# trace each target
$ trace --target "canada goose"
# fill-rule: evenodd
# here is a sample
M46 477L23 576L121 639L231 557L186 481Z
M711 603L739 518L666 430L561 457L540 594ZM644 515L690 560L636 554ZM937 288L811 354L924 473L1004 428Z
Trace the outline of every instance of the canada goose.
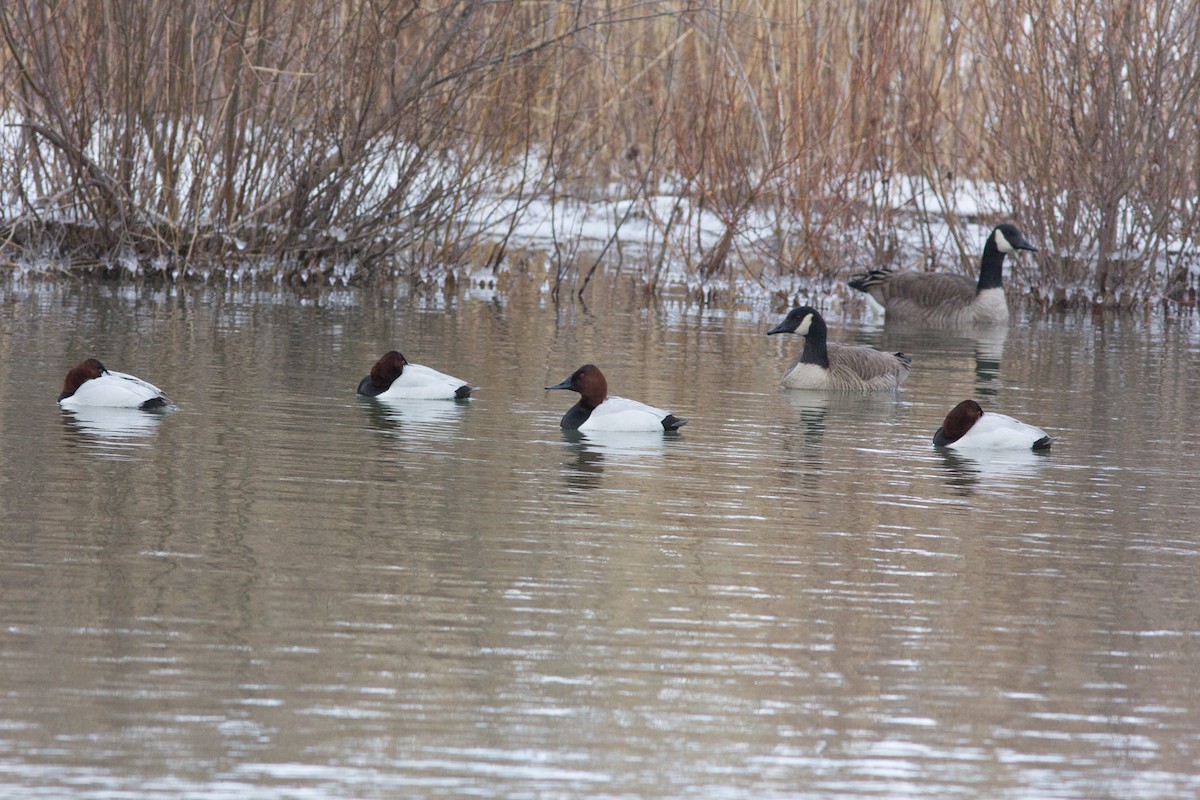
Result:
M849 287L863 292L892 319L910 321L941 327L954 327L1006 323L1009 315L1002 283L1002 266L1006 255L1022 250L1036 252L1037 248L1028 242L1016 227L1007 223L996 226L987 239L983 251L977 285L964 275L910 271L898 272L881 269L854 276L849 282Z
M980 405L974 400L964 400L952 409L934 435L933 442L935 446L959 449L1027 449L1039 450L1048 449L1052 443L1052 438L1040 429L1003 414L983 411Z
M768 335L795 332L805 337L804 350L789 364L781 383L788 389L810 389L840 391L871 391L896 389L908 375L911 358L903 353L886 353L866 345L845 345L827 342L827 326L820 314L813 307L801 306L791 310L783 321L768 331Z

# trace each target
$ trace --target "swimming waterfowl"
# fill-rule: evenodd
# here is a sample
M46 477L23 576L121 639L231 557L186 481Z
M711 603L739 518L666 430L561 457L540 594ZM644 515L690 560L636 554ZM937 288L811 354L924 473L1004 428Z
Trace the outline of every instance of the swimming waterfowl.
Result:
M608 395L607 382L602 372L593 364L586 364L558 384L543 387L547 390L570 390L580 393L580 400L561 418L560 427L565 430L594 431L675 431L688 421L661 409L634 400Z
M1002 282L1002 268L1005 256L1021 250L1037 252L1037 248L1027 241L1016 227L1006 223L997 226L988 236L982 253L978 282L957 274L908 271L902 272L880 269L854 276L848 283L851 288L864 292L873 303L884 310L888 319L915 322L936 327L957 327L1006 323L1009 315Z
M62 391L58 397L58 404L64 408L80 408L95 407L152 409L165 407L170 404L162 391L153 385L135 376L109 370L96 358L88 358L70 370L66 375Z
M393 350L382 356L360 383L357 390L357 394L382 400L403 399L468 399L473 389L463 381L425 366L409 363L401 352Z
M1041 450L1050 448L1053 439L1042 430L1006 415L992 412L985 412L975 400L963 400L950 411L932 439L935 446L959 449L1026 449Z
M811 306L801 306L791 310L783 321L767 332L767 336L782 333L797 333L805 337L804 350L789 364L781 383L788 389L810 389L836 391L868 391L891 390L897 388L908 375L911 358L903 353L887 353L866 345L846 345L827 342L827 326L820 314Z

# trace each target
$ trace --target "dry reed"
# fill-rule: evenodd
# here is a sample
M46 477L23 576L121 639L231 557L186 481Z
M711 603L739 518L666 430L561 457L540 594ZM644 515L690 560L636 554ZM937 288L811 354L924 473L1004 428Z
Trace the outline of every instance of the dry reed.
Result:
M996 6L948 0L862 0L842 4L782 0L606 3L363 0L299 3L289 0L183 0L171 3L12 0L0 7L0 109L4 122L0 232L10 256L48 255L86 265L137 264L177 276L259 265L267 275L325 281L350 264L356 277L403 272L427 275L468 258L499 267L520 263L511 234L532 199L553 200L553 210L623 199L602 255L585 255L580 235L560 226L547 249L555 283L583 290L601 262L626 261L622 228L636 217L654 232L637 265L652 288L673 268L701 283L763 282L791 274L829 282L865 265L971 267L980 247L964 225L991 220L1004 209L1043 246L1037 270L1021 276L1043 302L1119 303L1159 296L1195 298L1191 264L1199 216L1200 5L1182 0L1020 0ZM981 210L958 205L973 185L994 186L999 197ZM486 238L464 220L489 217L495 223ZM955 264L938 263L947 231ZM904 250L914 237L929 244L924 255ZM720 220L715 236L702 222Z

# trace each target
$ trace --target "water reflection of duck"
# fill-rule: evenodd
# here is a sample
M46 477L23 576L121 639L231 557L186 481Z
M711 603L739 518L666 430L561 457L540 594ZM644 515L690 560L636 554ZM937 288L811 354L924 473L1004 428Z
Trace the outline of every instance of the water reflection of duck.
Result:
M441 400L394 400L362 397L362 405L368 410L370 422L375 429L390 433L398 438L416 436L424 439L447 438L454 434L465 413L467 403L463 401L448 403Z
M587 445L587 438L577 430L563 430L562 435L570 454L574 456L574 461L564 462L564 479L569 488L588 490L597 488L600 484L604 469L604 455L598 450Z
M109 457L120 458L117 449L146 445L144 440L154 435L164 415L161 411L114 407L85 407L81 408L64 408L61 413L69 437L76 443L100 448L103 454Z
M1045 464L1049 463L1048 450L1036 450L972 451L968 453L942 448L938 451L949 477L949 485L966 489L973 489L978 487L1001 488L1014 485L1034 475Z
M649 436L644 432L597 432L587 433L568 429L562 431L562 436L570 454L574 456L573 460L564 462L564 479L570 488L591 490L599 487L607 464L641 466L645 464L647 457L660 456L666 447L667 437Z

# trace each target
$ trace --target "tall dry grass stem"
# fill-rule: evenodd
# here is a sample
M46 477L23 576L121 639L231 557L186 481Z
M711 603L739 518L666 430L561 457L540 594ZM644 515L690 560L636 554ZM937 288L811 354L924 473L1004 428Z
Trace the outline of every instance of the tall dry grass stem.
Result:
M547 200L557 220L548 247L554 288L582 292L605 262L638 269L653 290L671 273L699 285L763 284L790 275L830 284L867 265L972 270L980 245L974 224L1010 217L1043 245L1036 267L1016 275L1046 304L1079 301L1114 306L1141 298L1195 295L1195 244L1200 218L1200 5L1188 0L1019 0L1001 5L945 0L859 0L853 4L786 0L486 3L475 0L342 0L314 4L280 0L182 0L170 3L10 0L0 6L0 239L9 258L46 256L105 269L128 263L178 276L249 266L275 278L302 281L403 274L440 275L469 260L499 271L526 263L520 218ZM612 204L613 233L597 243L586 239L578 211ZM634 221L644 246L629 248Z

